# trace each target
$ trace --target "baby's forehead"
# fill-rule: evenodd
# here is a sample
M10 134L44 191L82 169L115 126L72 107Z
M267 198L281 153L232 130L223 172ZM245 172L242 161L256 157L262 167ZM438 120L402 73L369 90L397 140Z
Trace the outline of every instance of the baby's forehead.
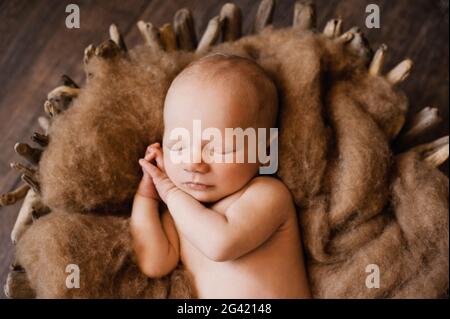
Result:
M192 94L196 94L196 98L199 100L213 97L225 101L233 101L235 102L244 101L248 104L259 104L260 96L265 94L264 89L259 82L257 73L255 74L254 66L244 62L237 62L232 60L228 61L208 61L192 65L186 69L173 81L168 94L175 98L178 103L179 97L184 98Z
M259 98L254 90L245 89L234 82L231 84L224 83L220 81L208 82L191 80L181 84L180 87L173 92L171 98L167 101L164 111L164 120L167 125L169 121L173 125L192 125L189 120L199 119L206 125L233 127L243 125L248 122L256 116L259 106Z
M224 89L240 87L244 84L248 88L258 88L257 73L256 67L248 62L232 60L212 60L210 61L202 61L189 67L182 72L180 74L174 81L177 84L189 84L196 83L214 85Z
M173 107L179 109L183 108L183 105L191 111L195 108L205 111L205 109L216 109L231 112L235 111L236 108L241 109L245 108L251 110L257 108L259 104L258 88L238 73L230 74L229 73L222 76L213 78L208 78L209 74L206 74L206 78L201 74L192 75L183 79L183 81L177 84L173 89L171 93L172 97L169 104Z

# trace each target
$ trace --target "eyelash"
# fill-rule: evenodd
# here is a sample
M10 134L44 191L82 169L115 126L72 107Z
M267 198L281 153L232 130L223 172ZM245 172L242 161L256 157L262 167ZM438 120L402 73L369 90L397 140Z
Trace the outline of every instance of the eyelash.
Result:
M223 155L229 153L233 153L236 151L234 150L230 150L230 151L216 152L217 153Z
M182 144L178 141L177 143L176 141L173 145L166 147L170 150L168 151L173 151L177 152L182 150L183 149Z
M183 149L183 147L176 147L178 148L174 147L171 147L170 150L176 152L182 151Z
M173 145L174 146L169 147L170 151L177 152L183 151L184 147L180 145L181 146L176 147L177 145L177 143ZM215 152L222 155L225 154L229 153L233 153L235 152L234 148L233 150L220 152ZM214 150L214 148L211 148L211 150Z

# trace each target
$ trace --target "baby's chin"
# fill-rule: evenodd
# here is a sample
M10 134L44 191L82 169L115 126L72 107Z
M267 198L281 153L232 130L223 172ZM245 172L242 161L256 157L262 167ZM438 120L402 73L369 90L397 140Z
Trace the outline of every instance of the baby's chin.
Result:
M204 190L197 190L191 189L183 185L180 185L182 190L200 202L205 203L213 203L218 201L224 197L226 196L221 196L215 186L210 189Z
M199 191L186 190L184 191L200 202L205 203L213 203L221 199L221 197L214 194L212 194L206 191Z

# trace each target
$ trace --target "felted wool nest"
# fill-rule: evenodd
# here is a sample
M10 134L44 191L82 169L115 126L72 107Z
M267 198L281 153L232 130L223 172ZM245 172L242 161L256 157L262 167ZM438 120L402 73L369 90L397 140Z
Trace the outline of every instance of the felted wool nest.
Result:
M43 147L35 148L22 143L16 144L16 151L36 166L15 165L26 183L13 192L2 196L2 203L12 203L25 197L12 237L16 245L16 261L7 281L6 292L10 297L67 298L188 298L197 296L189 272L180 265L173 273L160 279L147 278L137 268L128 227L132 201L142 174L138 161L148 145L162 139L163 125L162 117L164 97L172 80L186 65L210 52L232 53L253 59L271 75L279 89L280 105L278 117L279 139L279 169L276 175L288 186L296 203L306 254L307 270L313 294L315 298L433 298L445 295L448 289L448 178L436 168L448 158L448 137L412 149L402 154L394 154L390 146L404 125L408 99L397 86L409 73L411 61L407 59L385 75L381 74L385 51L383 46L373 55L361 31L355 27L342 34L342 20L330 20L322 33L316 32L313 5L296 2L293 27L275 30L270 24L275 2L263 0L259 7L254 26L255 34L241 37L241 11L236 5L226 3L219 16L212 19L198 44L190 11L184 8L176 13L173 24L167 24L159 29L149 23L139 22L138 26L146 43L128 51L117 28L113 24L110 29L111 39L97 46L90 45L85 51L86 83L81 88L66 76L63 84L49 93L45 108L49 117L39 119L45 133L35 133L33 139ZM417 115L400 141L411 140L436 121L435 111L427 108ZM75 263L80 269L80 289L66 288L66 266ZM367 286L368 267L378 265L380 278L379 289Z

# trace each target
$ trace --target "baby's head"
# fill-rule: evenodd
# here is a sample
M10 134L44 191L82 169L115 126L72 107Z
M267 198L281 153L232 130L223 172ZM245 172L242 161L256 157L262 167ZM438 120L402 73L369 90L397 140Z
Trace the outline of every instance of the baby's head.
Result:
M259 128L268 128L275 127L278 107L278 98L275 84L261 67L253 61L239 56L220 54L211 54L190 64L173 81L166 96L164 110L164 134L163 141L165 170L169 178L181 189L201 202L214 202L237 191L256 175L260 166L258 161L249 160L249 152L257 153L257 149L248 150L248 138L245 138L245 143L240 147L224 133L226 128L241 128L245 130L252 127L257 133ZM201 138L201 143L194 143L195 137L194 121L201 126L201 130L216 128L221 132L221 138ZM232 163L210 160L216 156L231 156L236 159L238 153L245 157L243 164L234 159ZM190 141L171 136L175 129L189 131ZM189 160L178 163L172 159L174 154L189 154ZM261 147L267 148L269 134L266 133L267 138ZM209 160L204 159L209 154Z

